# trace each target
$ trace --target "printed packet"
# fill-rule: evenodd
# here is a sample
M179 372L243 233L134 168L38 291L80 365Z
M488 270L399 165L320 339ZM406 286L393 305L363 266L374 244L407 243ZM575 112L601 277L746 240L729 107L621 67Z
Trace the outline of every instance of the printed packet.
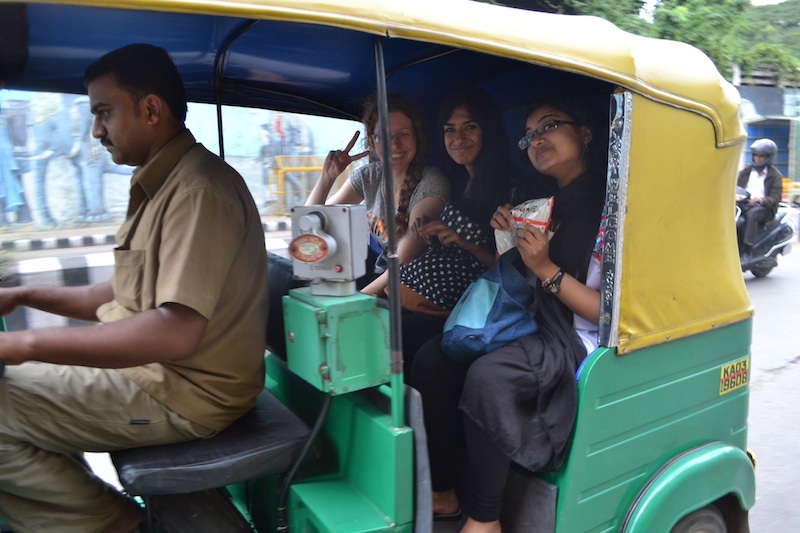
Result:
M516 229L524 227L529 228L534 227L543 232L547 231L550 223L554 201L553 197L535 199L526 201L512 208L511 212L514 219L514 231L495 230L495 236L498 254L502 254L516 246Z

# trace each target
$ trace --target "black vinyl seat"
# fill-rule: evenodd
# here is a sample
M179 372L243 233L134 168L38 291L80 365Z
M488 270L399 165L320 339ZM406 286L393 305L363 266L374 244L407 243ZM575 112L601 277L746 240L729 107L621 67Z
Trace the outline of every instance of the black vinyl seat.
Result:
M197 493L253 479L268 477L287 472L298 458L310 437L310 428L268 390L264 389L258 396L254 408L230 426L213 437L174 444L122 450L110 454L121 484L130 495L143 497L146 504L148 520L152 532L151 497ZM270 253L268 272L270 292L280 296L296 285L291 273L291 262ZM279 297L270 302L267 348L285 357L281 301Z
M113 452L111 457L119 476L120 483L130 494L144 497L157 495L190 493L219 487L248 480L282 473L288 470L301 451L310 434L310 429L266 388L258 397L255 407L225 430L210 438L169 445L146 447Z

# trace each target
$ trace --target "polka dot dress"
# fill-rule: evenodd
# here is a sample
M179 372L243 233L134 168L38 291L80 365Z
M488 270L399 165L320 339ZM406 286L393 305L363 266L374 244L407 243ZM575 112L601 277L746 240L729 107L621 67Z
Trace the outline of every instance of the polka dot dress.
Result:
M487 269L472 253L455 244L445 246L435 239L426 251L407 265L400 267L400 282L439 306L449 310L454 307L464 290ZM447 204L443 210L441 220L469 243L484 246L489 238L481 228L451 204Z

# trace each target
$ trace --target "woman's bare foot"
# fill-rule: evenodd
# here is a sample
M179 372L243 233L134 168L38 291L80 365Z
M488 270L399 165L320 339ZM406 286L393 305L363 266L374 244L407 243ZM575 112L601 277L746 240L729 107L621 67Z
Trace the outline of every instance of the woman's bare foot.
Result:
M460 511L460 507L458 497L454 488L452 488L446 491L440 492L433 491L433 509L434 517L439 516L443 516L454 515Z
M144 517L144 512L140 505L136 501L131 498L126 498L124 502L122 512L116 520L104 528L102 533L133 533L139 530L139 527Z
M459 533L502 533L502 528L499 520L491 522L479 522L468 516L467 520Z

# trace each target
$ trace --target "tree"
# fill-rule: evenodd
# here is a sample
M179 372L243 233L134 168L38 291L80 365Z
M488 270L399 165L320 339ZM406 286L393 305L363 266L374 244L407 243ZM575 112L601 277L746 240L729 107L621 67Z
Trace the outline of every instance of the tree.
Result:
M775 5L755 6L748 9L745 15L746 21L739 34L744 49L748 50L757 44L764 42L783 45L789 53L796 58L800 58L800 0L789 0Z
M758 43L745 52L742 56L741 63L742 69L746 71L764 70L776 73L782 82L800 82L800 61L789 52L787 48L780 44L768 43Z
M703 51L709 56L723 75L730 75L732 63L742 54L738 33L745 20L744 13L750 5L749 0L662 0L656 7L653 23L653 35L660 38L675 40L691 44Z
M693 45L708 55L723 75L730 79L735 62L745 69L770 69L785 81L796 81L800 75L797 70L800 56L800 0L787 0L779 4L754 7L749 0L491 0L476 0L524 9L553 13L597 16L608 20L624 30L640 35L680 41ZM652 11L652 23L642 17L642 8L647 4Z
M646 2L641 0L510 0L477 0L482 2L535 11L559 14L580 15L591 15L606 19L624 30L641 35L647 35L649 31L649 24L643 19L639 15Z

